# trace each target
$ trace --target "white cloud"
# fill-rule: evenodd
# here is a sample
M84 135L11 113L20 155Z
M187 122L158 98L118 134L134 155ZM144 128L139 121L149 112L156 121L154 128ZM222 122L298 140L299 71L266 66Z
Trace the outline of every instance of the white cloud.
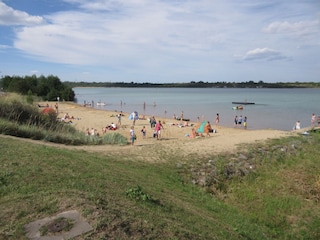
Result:
M300 36L305 36L310 35L319 34L320 23L317 19L312 21L303 21L295 22L291 23L287 21L278 22L274 22L270 24L265 28L262 30L266 33L277 34L292 34Z
M288 59L288 58L280 53L280 52L273 49L265 48L256 48L258 49L251 50L246 53L243 57L242 59L247 61L258 60L265 60L270 61L277 60Z
M105 2L90 2L80 1L83 7L87 7L85 13L72 11L53 14L47 17L48 23L40 26L26 27L17 32L17 38L15 42L15 47L38 57L44 58L48 61L61 62L71 64L98 64L117 65L119 61L128 62L136 59L132 64L144 63L150 65L163 61L158 58L149 59L153 56L159 55L166 58L171 55L173 59L180 55L184 56L194 52L200 52L210 50L212 46L221 44L227 38L222 30L224 24L214 24L210 23L217 16L209 15L210 9L204 9L200 13L192 9L194 5L173 5L159 1L150 2L146 1L122 1L114 1L112 7L105 5L104 9L114 8L112 12L106 11L90 11L97 9L101 10L101 4L109 5Z
M28 25L40 24L44 22L44 21L43 17L39 16L32 16L26 13L26 12L15 10L9 7L2 2L0 2L0 25L5 25L10 26L17 25L21 25L25 26Z

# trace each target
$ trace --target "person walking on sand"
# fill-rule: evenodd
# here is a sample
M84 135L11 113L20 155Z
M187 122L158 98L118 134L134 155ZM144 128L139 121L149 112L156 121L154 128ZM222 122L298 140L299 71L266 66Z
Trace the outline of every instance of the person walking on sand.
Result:
M161 139L161 128L164 129L162 124L160 120L156 123L155 127L155 131L157 134L157 140Z
M217 128L219 126L220 118L219 113L217 113L216 115L215 122Z
M120 127L121 125L122 112L121 110L120 114L117 115L118 121L118 123L117 123Z
M154 128L156 124L156 120L154 116L151 116L150 120L150 124L151 128Z
M237 127L238 121L238 116L235 116L234 121L234 127Z
M136 119L136 114L135 110L132 114L133 125L135 125Z
M130 133L130 137L131 145L133 146L136 139L135 131L134 130L134 126L131 126Z
M146 138L146 129L144 125L142 129L141 128L141 133L143 138Z

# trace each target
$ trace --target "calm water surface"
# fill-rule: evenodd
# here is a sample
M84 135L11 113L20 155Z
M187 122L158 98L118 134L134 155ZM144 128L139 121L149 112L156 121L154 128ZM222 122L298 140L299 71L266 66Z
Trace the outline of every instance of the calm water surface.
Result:
M233 127L233 120L236 115L248 116L248 129L267 129L292 130L295 122L300 119L302 127L308 127L310 123L312 112L320 116L320 89L244 89L188 88L74 88L78 105L81 104L94 102L94 107L100 109L121 111L128 112L137 111L140 115L166 117L171 118L175 113L178 117L183 110L184 117L194 121L199 117L205 116L205 118L213 123L217 112L220 116L220 124L229 127ZM243 110L233 110L234 105L232 101L246 101L256 103L253 105L246 105ZM96 102L105 102L107 106L97 106Z

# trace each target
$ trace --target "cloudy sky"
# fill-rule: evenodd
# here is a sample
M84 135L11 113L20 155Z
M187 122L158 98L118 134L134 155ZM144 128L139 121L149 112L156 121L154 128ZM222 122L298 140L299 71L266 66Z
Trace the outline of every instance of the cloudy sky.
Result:
M210 82L224 81L229 82L257 81L272 82L320 81L320 0L0 0L0 75L56 75L63 81L114 82L140 82L163 83L199 81Z

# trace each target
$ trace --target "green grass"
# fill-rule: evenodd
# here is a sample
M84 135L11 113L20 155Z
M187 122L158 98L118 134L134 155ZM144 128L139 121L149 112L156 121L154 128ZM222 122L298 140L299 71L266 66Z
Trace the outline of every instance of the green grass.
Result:
M0 239L26 239L23 226L30 222L68 210L77 209L93 227L93 231L84 235L80 239L318 239L320 235L319 207L320 183L318 158L319 150L314 146L319 143L319 133L305 140L300 137L298 149L288 151L285 155L274 146L291 146L296 139L286 139L263 146L269 149L267 154L260 154L261 146L252 146L251 153L258 167L255 171L244 177L225 180L224 198L210 194L204 189L192 184L188 170L194 161L193 157L185 160L182 166L176 167L180 160L178 152L171 157L167 155L165 163L153 164L137 161L139 156L134 154L130 157L131 161L123 160L126 153L121 153L109 155L49 147L9 138L0 137L0 213ZM227 159L231 156L219 156L219 160Z

